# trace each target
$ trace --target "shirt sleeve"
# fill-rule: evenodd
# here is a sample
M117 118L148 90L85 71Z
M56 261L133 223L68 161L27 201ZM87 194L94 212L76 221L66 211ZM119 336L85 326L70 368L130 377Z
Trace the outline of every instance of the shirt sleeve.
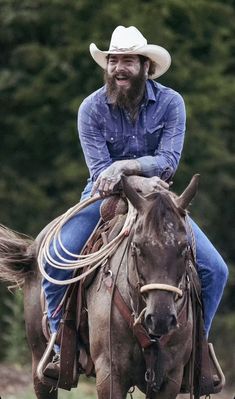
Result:
M175 173L179 163L184 142L186 119L186 114L184 101L180 94L176 93L168 105L164 119L164 125L163 130L158 148L155 152L154 156L145 156L138 158L141 168L142 174L147 177L158 176L164 180L169 180Z
M100 128L99 117L102 118L102 116L98 113L96 104L93 103L91 99L87 98L89 99L84 100L79 109L78 114L78 118L77 122L78 130L80 141L83 151L86 163L89 169L91 180L95 181L100 173L105 169L112 163L105 139Z

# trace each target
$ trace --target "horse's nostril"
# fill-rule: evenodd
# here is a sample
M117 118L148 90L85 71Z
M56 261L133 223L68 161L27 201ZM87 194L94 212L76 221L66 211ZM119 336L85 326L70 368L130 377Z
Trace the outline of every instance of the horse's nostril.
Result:
M148 314L145 319L147 326L151 326L152 322L152 314Z
M175 326L176 328L177 323L177 319L175 315L173 313L170 317L170 326L174 328Z
M175 314L173 313L174 314L163 315L162 317L153 313L148 313L145 318L145 324L151 334L157 335L161 336L168 333L172 329L176 328L177 324L177 318Z

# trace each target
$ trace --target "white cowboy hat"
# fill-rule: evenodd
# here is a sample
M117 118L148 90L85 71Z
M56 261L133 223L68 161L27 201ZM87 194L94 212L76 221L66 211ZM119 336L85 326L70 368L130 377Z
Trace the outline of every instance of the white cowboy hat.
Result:
M107 51L100 51L94 43L90 43L90 51L91 55L96 62L104 69L106 69L107 63L107 54L133 54L142 55L148 58L153 61L156 65L154 73L148 78L154 79L158 77L165 73L168 69L171 63L171 57L167 50L162 47L157 45L147 44L147 40L145 38L138 29L132 26L126 28L123 26L118 26L114 31L111 38L109 50Z

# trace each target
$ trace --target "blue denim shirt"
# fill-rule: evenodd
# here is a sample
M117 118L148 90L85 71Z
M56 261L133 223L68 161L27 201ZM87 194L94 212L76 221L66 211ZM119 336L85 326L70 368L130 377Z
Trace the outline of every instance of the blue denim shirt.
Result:
M128 113L125 109L114 107L107 97L106 92L106 86L104 86L86 98L82 103L79 109L78 116L78 129L81 144L89 171L91 180L95 181L100 173L116 160L137 159L140 163L143 176L151 177L155 175L167 180L172 177L176 170L179 162L184 141L185 127L185 108L183 99L179 93L152 80L147 80L146 84L145 95L139 109L139 114L135 123L132 122Z

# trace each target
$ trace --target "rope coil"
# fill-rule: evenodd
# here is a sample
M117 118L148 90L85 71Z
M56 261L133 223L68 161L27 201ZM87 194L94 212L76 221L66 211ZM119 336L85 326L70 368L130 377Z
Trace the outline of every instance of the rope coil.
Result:
M95 196L80 202L60 216L50 228L43 239L39 249L38 260L39 269L43 277L53 284L60 285L68 285L76 282L82 279L91 273L103 263L106 259L112 255L131 229L136 218L137 212L128 200L128 213L123 227L119 234L112 240L101 248L101 249L91 254L83 255L74 254L66 249L63 244L61 238L61 230L65 223L80 211L96 201L101 199L100 195L95 195ZM90 266L90 268L78 276L60 281L62 280L53 279L45 270L46 263L57 269L68 270L75 270ZM73 260L69 260L60 255L57 248L57 240L65 253L75 259ZM50 254L50 245L52 241L54 250L60 261L56 261Z

